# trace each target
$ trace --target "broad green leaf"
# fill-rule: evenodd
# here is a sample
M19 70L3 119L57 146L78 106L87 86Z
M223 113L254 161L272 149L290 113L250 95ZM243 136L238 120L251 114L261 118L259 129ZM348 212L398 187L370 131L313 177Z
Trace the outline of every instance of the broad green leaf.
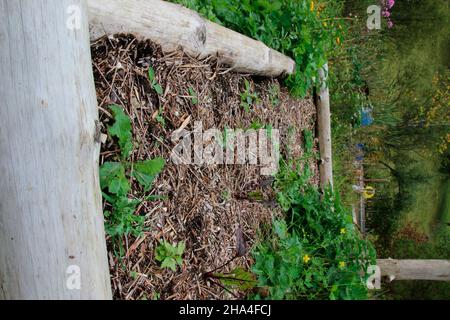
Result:
M287 235L287 227L285 221L279 220L275 220L273 224L274 224L274 230L280 239L285 239Z
M237 267L229 273L223 274L218 274L216 275L225 286L231 287L235 287L243 291L251 289L255 287L257 283L253 274L247 271L240 267Z
M175 259L178 265L181 266L183 265L183 260L181 256L176 256Z
M176 253L181 256L184 252L185 248L185 243L186 242L183 241L179 242L177 247L177 251Z
M176 271L176 262L174 258L170 257L166 257L162 263L161 266L161 268L169 268L173 271Z
M121 150L122 159L127 159L133 148L132 140L131 123L130 118L127 116L122 108L116 105L111 105L110 108L114 116L115 122L108 130L111 136L114 136L118 138L119 146Z
M165 160L159 157L154 159L138 162L134 164L134 169L132 175L144 188L145 191L149 191L156 176L161 172L165 165Z
M122 195L126 195L130 189L129 183L125 175L125 168L121 163L117 162L105 162L100 168L100 183L102 191L106 187L111 194Z
M167 255L173 256L176 255L176 246L173 245L168 242L164 242L164 247Z

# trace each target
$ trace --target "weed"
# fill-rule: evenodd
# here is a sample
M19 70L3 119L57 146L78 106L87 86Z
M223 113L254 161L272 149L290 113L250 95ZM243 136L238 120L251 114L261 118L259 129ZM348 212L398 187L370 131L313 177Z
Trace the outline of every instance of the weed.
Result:
M161 263L161 268L168 268L172 270L172 271L176 271L176 265L182 266L183 262L182 258L185 248L185 244L183 241L176 244L171 244L165 240L161 240L159 245L157 246L155 254L155 259Z
M264 196L261 191L249 191L247 195L250 200L255 201L262 201L264 200Z
M117 137L120 149L121 149L122 159L126 159L129 155L133 149L131 129L131 122L129 118L125 113L122 108L116 105L112 105L110 108L113 114L115 121L114 125L108 128L109 134L113 137Z
M259 100L257 93L252 93L250 84L248 80L244 78L245 90L240 96L241 96L241 107L243 107L246 112L250 112L250 108L253 104L258 102Z
M109 209L104 210L105 220L105 229L108 234L113 237L118 237L129 234L136 236L140 236L144 230L144 217L136 214L136 207L144 200L154 200L155 196L145 196L142 193L142 199L137 198L129 199L129 192L131 189L131 179L134 178L142 188L144 193L150 190L154 180L164 167L165 163L164 159L160 158L132 163L127 160L132 149L132 144L131 123L129 118L119 106L113 105L109 107L113 113L115 122L108 130L111 136L117 137L121 153L120 161L115 162L109 161L104 163L100 168L100 183L104 199L109 203ZM120 255L122 255L122 249L119 245Z
M264 128L264 124L262 124L259 120L255 120L251 122L250 129L257 130L262 129L260 128Z
M189 87L189 94L191 101L191 102L193 105L197 105L198 103L198 97L196 92L195 91L192 87Z
M305 157L311 157L313 154L314 139L313 134L311 130L305 130L303 131L304 141Z
M272 106L275 107L279 105L280 103L279 94L280 96L280 88L278 84L272 84L269 88L269 99L271 103Z
M154 69L150 66L148 72L148 77L151 83L152 88L153 88L159 96L163 95L163 90L161 86L157 81L155 77L155 73Z
M224 189L221 193L221 199L224 201L229 201L231 198L231 194L229 190L227 188L225 191Z
M158 292L154 292L152 295L152 300L160 300L161 298L161 294Z
M166 122L162 112L162 110L160 110L156 116L155 118L158 123L164 128L166 127Z

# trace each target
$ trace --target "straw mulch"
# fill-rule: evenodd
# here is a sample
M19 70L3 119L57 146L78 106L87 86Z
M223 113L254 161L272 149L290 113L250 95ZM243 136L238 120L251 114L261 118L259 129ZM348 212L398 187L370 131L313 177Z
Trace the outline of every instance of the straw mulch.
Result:
M135 214L145 215L148 231L141 237L123 236L126 256L120 259L111 251L111 239L107 238L112 288L116 299L229 299L242 298L245 293L237 292L230 293L203 277L204 273L224 264L236 255L237 238L246 245L247 253L243 256L235 259L220 271L225 273L238 265L250 271L252 262L251 248L258 240L258 230L282 212L276 204L271 184L271 179L260 175L260 168L255 165L216 165L212 166L176 165L170 161L170 154L174 145L171 139L171 133L182 126L191 131L195 121L202 121L203 130L211 128L248 128L256 123L269 124L281 131L281 152L285 155L288 147L293 156L302 156L303 129L315 130L315 109L312 99L296 100L291 98L283 87L278 95L273 93L280 85L277 79L257 79L235 73L223 66L219 65L214 57L198 60L179 51L165 55L156 44L149 42L141 42L129 34L99 39L92 44L93 64L102 130L104 134L112 119L108 106L114 104L122 106L131 118L135 147L131 156L132 161L150 159L160 156L166 159L167 164L155 182L152 194L168 196L165 200L143 203ZM162 270L154 257L154 252L160 238L171 242L186 241L186 248L182 267L175 272L166 269ZM244 78L249 80L253 92L257 93L259 99L247 113L241 105L241 93L245 91ZM101 162L117 160L119 153L117 142L109 137L102 146ZM161 97L152 89L147 73L150 64L155 71L157 81L163 87L164 93ZM194 104L188 88L195 90L199 104ZM158 121L158 113L164 118L164 124ZM313 170L317 173L317 165L312 163ZM276 98L280 102L274 105Z

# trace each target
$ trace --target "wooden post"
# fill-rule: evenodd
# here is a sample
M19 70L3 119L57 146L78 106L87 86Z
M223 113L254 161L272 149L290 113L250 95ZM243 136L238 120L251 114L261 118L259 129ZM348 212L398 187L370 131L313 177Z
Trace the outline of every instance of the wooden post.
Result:
M0 180L0 299L110 299L111 295L98 174L98 161L100 145L95 138L98 115L91 61L86 5L84 0L0 0Z
M188 53L194 56L202 58L217 55L220 62L233 67L236 72L248 73L266 76L278 76L284 74L292 74L295 70L295 62L290 58L268 47L261 42L252 39L241 34L204 19L197 13L179 5L159 0L88 0L90 25L92 40L107 34L124 33L131 33L140 39L149 39L161 45L163 50L169 52L181 47Z
M320 156L319 175L320 173L320 185L322 189L329 186L333 187L332 160L331 128L331 120L329 90L325 82L328 76L328 64L325 64L319 72L319 76L324 82L317 94L316 104L317 106L317 115L318 133Z
M388 259L377 259L377 264L380 268L381 274L383 276L389 276L390 280L425 280L446 281L450 281L450 260L443 260L431 259L427 260L409 259L402 260Z

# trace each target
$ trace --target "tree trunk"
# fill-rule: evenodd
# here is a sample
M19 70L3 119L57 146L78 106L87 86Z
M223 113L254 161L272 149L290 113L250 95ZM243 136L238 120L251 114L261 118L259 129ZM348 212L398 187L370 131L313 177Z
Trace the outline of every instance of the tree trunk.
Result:
M95 92L90 53L88 24L84 0L0 0L0 96L2 100L0 111L0 299L110 299L111 295L98 174L99 143L95 140L97 112Z
M403 260L387 259L378 259L376 264L380 267L381 275L384 276L388 276L391 280L427 280L446 281L450 281L450 260L438 260L434 259L426 260L415 260L407 259Z
M319 141L320 157L321 158L319 167L320 183L322 189L329 186L333 187L332 160L331 124L331 119L329 93L329 89L325 82L324 83L319 90L316 100L317 110L318 137ZM326 81L328 74L328 64L325 64L318 74L323 81Z
M164 51L170 52L181 46L187 53L201 58L218 55L219 61L232 67L238 72L248 73L267 76L278 76L284 74L292 74L295 70L295 62L288 57L268 47L261 42L252 39L202 18L198 13L176 4L158 0L88 0L91 35L93 40L106 34L127 33L133 34L140 39L149 39L161 45Z

